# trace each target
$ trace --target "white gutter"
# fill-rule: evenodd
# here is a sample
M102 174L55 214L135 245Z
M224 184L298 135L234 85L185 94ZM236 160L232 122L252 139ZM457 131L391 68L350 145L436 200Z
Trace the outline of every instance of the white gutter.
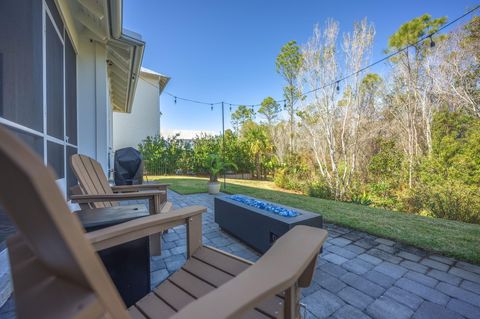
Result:
M132 66L130 72L131 76L127 88L127 99L125 112L130 113L132 108L134 93L136 88L144 53L145 43L138 37L136 37L134 33L123 29L123 0L108 0L108 6L111 38L113 39L109 41L115 42L117 41L123 44L127 44L133 48Z

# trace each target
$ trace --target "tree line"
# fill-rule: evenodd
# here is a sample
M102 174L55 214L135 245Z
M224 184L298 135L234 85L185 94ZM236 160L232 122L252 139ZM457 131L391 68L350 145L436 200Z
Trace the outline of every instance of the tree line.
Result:
M205 171L203 160L210 153L222 154L228 161L236 164L239 172L249 172L256 178L273 178L278 186L303 192L311 196L353 202L413 213L480 224L480 17L475 17L464 25L450 32L431 36L426 41L417 41L435 32L446 23L446 17L434 18L426 14L405 23L388 39L386 54L411 46L390 58L382 73L355 72L370 64L376 28L366 19L355 23L352 31L340 35L339 23L330 19L322 26L315 26L309 40L304 45L291 41L283 46L275 62L276 70L285 80L283 106L268 96L263 102L257 114L246 106L239 106L232 115L232 130L226 131L224 144L221 136L200 136L186 144L176 139L148 138L140 147L144 157L150 161L153 144L168 145L161 153L161 161L171 174L180 168L184 172L200 174ZM347 79L337 81L350 74Z

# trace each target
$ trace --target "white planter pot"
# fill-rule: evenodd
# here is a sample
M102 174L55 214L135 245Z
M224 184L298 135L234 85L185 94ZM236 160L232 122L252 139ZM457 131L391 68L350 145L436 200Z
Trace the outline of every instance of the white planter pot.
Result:
M219 182L209 182L208 185L208 193L214 195L218 194L220 191L221 183Z

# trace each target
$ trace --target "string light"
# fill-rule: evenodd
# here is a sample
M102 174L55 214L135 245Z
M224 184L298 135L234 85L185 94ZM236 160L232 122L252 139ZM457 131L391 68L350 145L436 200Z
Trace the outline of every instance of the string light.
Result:
M230 104L229 107L230 112L232 112L232 104Z
M448 27L479 9L480 5L478 5L473 8L460 16L431 33L421 38L415 42L397 50L386 56L366 66L343 77L325 85L313 89L303 93L301 96L302 98L312 93L330 86L336 85L336 90L340 92L340 82L357 75L369 69L378 64L388 60L397 55L407 50L411 47L414 47L428 39L430 40L430 47L433 48L436 44L433 39L433 35L438 33ZM179 97L170 93L166 92L166 94L174 98L174 102L176 105L177 99L189 102L206 105L210 105L213 112L213 106L217 104L221 104L223 102L218 102L214 103L202 101ZM283 101L284 105L284 109L287 109L286 100L274 100L279 103ZM232 106L238 106L246 104L238 104L228 103L230 106L230 111L232 110ZM252 110L254 110L254 106L259 106L262 104L252 105Z

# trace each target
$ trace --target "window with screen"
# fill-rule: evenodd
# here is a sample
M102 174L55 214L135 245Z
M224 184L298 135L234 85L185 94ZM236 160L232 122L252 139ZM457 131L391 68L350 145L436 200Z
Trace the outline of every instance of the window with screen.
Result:
M46 71L47 87L46 91L47 103L47 131L48 135L64 140L64 92L63 44L50 18L46 18Z
M32 0L1 0L0 5L0 57L0 117L43 133L43 89L42 84L43 78L42 43L42 1Z
M65 78L66 110L66 135L67 143L77 146L77 85L76 76L77 72L76 67L76 54L74 50L73 46L67 34L65 37Z

